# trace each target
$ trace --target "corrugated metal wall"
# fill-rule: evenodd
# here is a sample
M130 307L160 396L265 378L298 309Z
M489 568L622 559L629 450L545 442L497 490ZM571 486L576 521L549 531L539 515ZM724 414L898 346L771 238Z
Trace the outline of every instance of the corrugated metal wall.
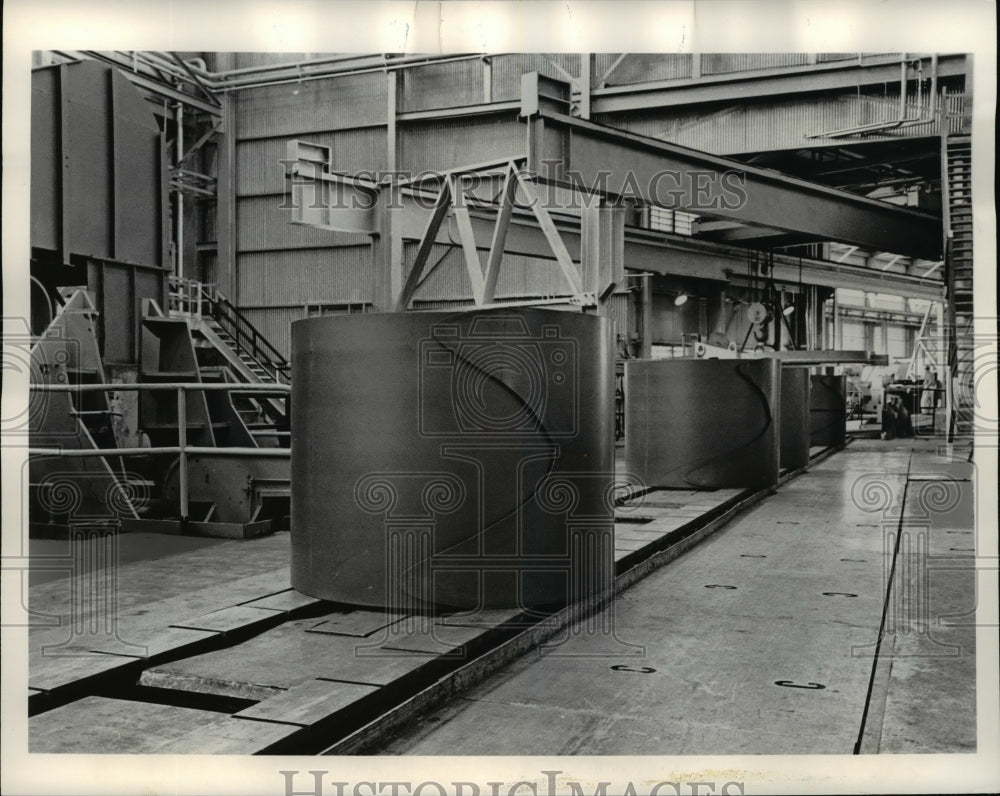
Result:
M580 56L576 54L538 54L525 53L500 55L492 57L492 101L507 101L520 99L521 74L529 72L534 72L560 80L566 80L566 76L555 66L557 65L574 77L580 73Z
M524 153L526 149L526 130L524 125L517 120L515 112L502 119L490 118L410 123L398 130L400 168L417 172L426 169L441 170L465 164L478 163Z
M233 65L227 68L237 69L278 64L292 63L315 58L319 54L309 53L288 53L266 52L238 52L232 54Z
M366 302L370 300L372 273L371 250L367 243L360 246L274 252L251 252L241 254L240 261L241 304L242 308L323 303L345 303Z
M604 78L606 86L618 86L636 83L685 78L690 77L692 73L692 56L688 54L657 53L653 54L633 53L628 54L615 66L620 54L614 53L598 53L593 56L591 70L591 82L596 87Z
M281 352L287 356L291 344L290 327L291 322L307 317L305 307L270 307L266 309L254 308L248 308L242 311L249 321Z
M287 353L289 320L306 315L306 306L360 304L371 301L372 267L369 238L322 231L288 224L288 211L282 209L287 141L298 138L332 147L334 170L349 173L385 170L390 162L387 120L389 80L385 73L364 73L244 90L231 94L235 113L235 262L222 269L235 268L235 294L231 297L282 351ZM803 145L803 135L896 116L894 99L845 95L825 98L774 99L737 106L597 117L594 121L725 155ZM397 72L397 112L408 113L478 104L487 96L495 103L519 98L521 73L535 71L562 80L578 74L583 64L578 54L509 54L490 57L489 70L480 59L440 64L424 64ZM506 115L397 122L396 168L413 171L438 170L524 153L526 130L513 111ZM686 78L692 75L692 56L684 54L629 54L608 73L619 54L603 53L590 57L590 77L595 87L606 74L608 86ZM555 262L510 256L501 275L497 296L502 299L566 294L562 276ZM417 293L417 306L466 304L470 288L460 251L450 251ZM701 74L719 74L807 64L806 54L704 54L700 60ZM230 59L227 68L294 61L305 54L243 54ZM635 330L636 318L630 295L614 296L611 309L623 330ZM859 59L859 54L831 53L818 56L818 62ZM932 125L906 131L909 135L935 132ZM884 58L886 54L870 54L866 61ZM432 252L431 264L445 251Z
M240 91L237 96L238 135L241 140L273 136L283 136L356 128L360 126L384 124L386 120L387 98L387 79L382 73L366 73L264 87Z
M285 197L279 195L240 197L238 203L238 216L237 243L240 253L266 251L283 251L291 249L342 246L350 246L368 242L368 237L364 235L336 232L290 223L291 210L281 207Z
M236 148L236 165L237 171L236 188L238 196L285 193L285 168L283 162L287 155L287 143L296 138L331 147L333 170L352 174L362 171L383 171L388 165L386 131L382 128L364 128L366 129L316 132L306 132L294 135L240 141Z
M331 147L334 170L350 173L385 170L389 164L387 135L388 81L383 73L368 73L244 90L234 94L236 129L234 174L235 202L235 303L284 355L290 353L289 322L306 316L307 305L369 302L372 280L369 236L326 231L290 224L290 210L285 208L285 160L288 141L298 138ZM238 54L233 68L296 60L304 54Z
M484 96L483 76L484 70L482 62L477 60L424 65L400 71L401 85L398 111L406 112L445 108L482 103Z
M722 155L799 148L808 143L813 145L836 140L822 138L809 141L804 136L867 124L896 121L899 115L899 98L890 96L859 96L853 91L834 96L798 98L783 100L769 99L762 102L743 102L711 110L701 107L676 111L647 112L626 117L621 114L598 114L593 119L598 123ZM867 140L887 140L892 138L933 135L942 132L942 122L940 118L923 124L909 126L901 130L870 134ZM917 94L909 94L906 109L907 118L931 117L926 93L917 103Z
M498 299L523 299L529 297L552 297L569 295L571 291L556 261L510 254L505 256L497 286L496 295ZM432 251L425 269L426 278L415 295L415 299L421 301L464 298L471 295L471 288L461 249L436 246ZM412 266L417 244L405 245L404 256L408 268ZM485 268L487 252L481 250L479 254L481 267Z
M808 56L804 53L707 53L701 55L701 70L704 75L760 70L804 65L808 63Z

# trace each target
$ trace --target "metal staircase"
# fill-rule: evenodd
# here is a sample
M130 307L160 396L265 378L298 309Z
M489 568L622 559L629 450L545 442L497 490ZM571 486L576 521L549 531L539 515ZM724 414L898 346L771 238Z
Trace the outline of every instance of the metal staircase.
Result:
M973 430L975 411L973 292L973 236L971 142L970 135L951 135L944 138L945 189L944 193L945 205L944 217L946 236L946 273L948 300L949 362L952 378L952 416L950 420L950 432L956 436L970 435Z
M202 382L240 382L250 384L288 384L290 364L245 316L212 286L190 280L173 277L170 282L170 314L172 318L184 318L190 329ZM285 402L280 399L234 393L231 397L232 406L259 447L287 447L289 442L289 422Z

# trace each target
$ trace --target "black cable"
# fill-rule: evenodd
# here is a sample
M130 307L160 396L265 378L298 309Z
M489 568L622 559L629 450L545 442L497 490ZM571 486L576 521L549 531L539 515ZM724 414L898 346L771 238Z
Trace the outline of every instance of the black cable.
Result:
M884 638L891 595L894 584L896 566L901 545L903 522L905 512L910 470L912 465L912 451L911 451L906 473L894 548L882 610L875 651L858 734L853 750L853 755L859 755L866 727L871 702L882 643Z
M535 408L529 404L520 394L493 374L458 353L457 349L451 347L431 332L431 338L443 348L452 352L455 357L455 373L461 363L498 385L526 409L548 443L558 452L559 444L550 433ZM478 537L483 540L488 532L502 523L514 517L534 499L540 487L555 471L555 456L549 458L549 469L536 483L531 492L517 505L505 514L479 529L475 533L448 547L436 552L432 551L432 555L444 555ZM488 313L498 314L510 311L506 308L498 307L490 310L474 309L457 312L441 321L441 325L474 314L480 315Z
M681 479L688 485L698 488L704 488L704 485L690 479L690 474L697 470L701 469L722 458L729 458L752 446L766 434L773 423L774 418L765 392L745 371L746 362L738 362L736 366L736 374L749 385L752 391L759 399L765 415L765 421L757 434L738 447L708 456L694 463L683 472ZM680 465L666 475L668 476L685 465Z

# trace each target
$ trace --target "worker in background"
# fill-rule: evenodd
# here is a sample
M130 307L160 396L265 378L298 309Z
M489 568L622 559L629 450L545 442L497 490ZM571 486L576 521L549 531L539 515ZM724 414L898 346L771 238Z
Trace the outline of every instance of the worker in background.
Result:
M898 415L896 407L897 398L894 396L887 396L882 412L882 430L881 439L886 440L895 439L897 426Z
M913 438L914 432L910 413L903 400L896 396L896 411L897 415L896 424L896 436L902 438Z
M926 366L922 387L921 404L921 409L922 413L933 413L937 403L937 390L938 384L936 371L931 371L930 366Z

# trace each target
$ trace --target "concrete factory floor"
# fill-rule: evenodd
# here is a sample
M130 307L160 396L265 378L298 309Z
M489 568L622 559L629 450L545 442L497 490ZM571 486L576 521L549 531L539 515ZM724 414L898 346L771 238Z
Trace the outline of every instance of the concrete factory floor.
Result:
M934 440L857 441L792 480L695 547L626 590L602 616L578 623L550 641L545 654L530 653L432 712L408 722L401 733L364 750L371 754L660 754L968 752L976 749L973 516L972 467L963 451L946 449ZM381 661L353 660L349 648L370 631L347 627L367 618L288 590L288 533L258 539L199 543L178 536L144 540L137 533L120 537L119 565L107 585L117 601L118 629L70 627L74 579L32 580L29 693L43 701L30 722L30 747L34 752L246 752L299 738L319 721L338 721L347 705L359 715L377 715L383 686L438 660L431 650L396 644L409 654ZM624 566L646 541L730 500L735 490L657 493L636 499L636 513L657 517L649 523L616 523L616 557ZM451 628L471 638L491 631Z
M936 457L933 443L921 441L859 441L797 478L716 535L627 591L602 617L615 633L581 633L546 654L526 657L420 721L381 750L394 754L605 755L628 754L851 754L860 738L859 752L971 752L976 750L975 641L970 611L974 606L972 483L949 479L970 478L972 467ZM904 493L903 536L894 576L895 599L891 602L870 700L873 660ZM939 627L937 619L946 615L955 626Z

